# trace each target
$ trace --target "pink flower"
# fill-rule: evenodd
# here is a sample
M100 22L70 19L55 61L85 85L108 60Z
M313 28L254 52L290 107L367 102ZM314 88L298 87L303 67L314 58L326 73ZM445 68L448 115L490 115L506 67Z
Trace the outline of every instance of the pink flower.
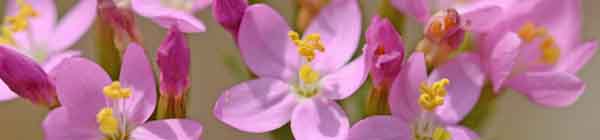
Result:
M349 140L377 139L386 140L413 139L417 138L428 139L442 139L450 137L455 140L469 140L478 139L478 135L464 127L457 125L472 108L478 100L481 87L483 84L484 77L479 67L478 59L472 55L461 55L436 69L427 78L424 55L418 52L413 54L403 66L402 70L394 82L390 93L389 102L392 116L378 116L370 117L360 121L353 126L349 133Z
M367 30L366 35L366 41L367 45L365 46L366 60L366 64L369 68L371 76L375 85L379 86L388 87L393 81L397 75L400 71L402 67L404 56L404 43L401 37L394 27L389 20L381 18L377 16L372 19L371 24Z
M324 8L305 33L304 39L290 29L283 18L267 5L257 4L248 7L240 25L238 42L241 54L246 64L260 78L241 83L225 91L214 106L214 115L221 121L242 131L260 133L276 129L291 121L291 129L296 140L310 140L345 139L349 126L348 117L335 101L348 97L360 87L366 78L367 72L363 55L352 62L346 64L357 47L360 33L360 12L356 0L333 0L330 5Z
M175 27L171 27L169 32L165 39L161 45L158 49L157 54L157 63L160 70L160 93L163 94L173 96L180 96L184 94L190 87L190 80L189 76L190 66L190 50L188 47L184 34Z
M248 7L248 3L247 0L215 0L212 7L213 11L213 16L218 23L222 26L228 31L229 31L231 35L237 38L237 36L242 19L246 9Z
M10 44L4 44L33 59L42 66L47 73L49 71L66 58L79 55L79 51L67 51L66 49L72 45L84 34L94 21L96 14L96 0L82 0L73 7L57 22L57 11L53 0L27 0L23 1L17 0L8 0L6 4L7 13L6 11L7 18L12 17L17 17L20 12L32 12L36 14L26 18L18 18L14 22L24 23L24 29L11 33L11 37L6 36L0 37L0 45L3 39L12 40ZM13 99L17 96L2 82L0 82L0 101ZM25 5L22 5L16 1L25 2ZM32 9L22 8L30 5Z
M62 106L50 112L43 124L46 140L83 139L87 140L96 139L114 139L123 140L127 138L136 139L164 139L189 140L198 139L201 133L202 127L193 121L180 119L162 120L147 122L155 108L156 100L155 84L151 68L143 49L137 45L133 44L125 50L119 81L113 82L100 66L86 59L80 58L67 59L53 70L59 98Z
M187 32L204 32L205 28L204 24L199 20L195 18L193 14L197 11L203 9L211 4L212 0L131 0L131 5L135 12L143 16L150 18L155 22L165 28L169 28L172 26L178 27L180 31Z
M497 92L504 88L510 88L526 96L533 102L548 107L565 107L575 102L580 95L584 92L585 84L576 74L593 56L597 49L597 41L581 43L580 37L581 31L581 4L580 0L568 1L550 1L534 0L525 2L517 1L507 1L495 2L502 4L503 8L520 9L520 10L509 11L503 16L497 18L501 19L499 24L493 28L482 33L477 40L484 66Z

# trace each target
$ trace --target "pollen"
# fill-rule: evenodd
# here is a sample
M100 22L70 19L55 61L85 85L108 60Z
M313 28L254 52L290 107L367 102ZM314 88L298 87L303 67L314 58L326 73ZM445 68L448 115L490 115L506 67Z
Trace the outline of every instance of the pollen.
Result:
M300 39L300 37L298 33L293 31L287 32L289 37L296 46L299 54L306 58L307 61L310 62L314 59L316 54L315 51L324 52L325 50L324 46L321 40L320 34L311 34L307 35L305 39Z
M447 93L445 87L449 84L449 80L447 79L442 79L430 85L425 84L427 83L422 83L419 90L421 94L419 98L419 102L418 102L421 107L427 111L431 111L435 110L435 108L443 104L444 104L445 99L444 99Z
M125 99L131 96L132 92L130 88L123 88L120 83L121 82L116 81L103 88L103 92L105 96L110 98L114 100L121 99Z
M316 83L319 79L320 78L320 74L318 72L313 70L308 64L304 64L300 69L299 72L299 76L302 81L307 84L312 84Z
M117 135L119 132L119 124L118 120L114 117L113 112L114 111L110 108L103 108L98 112L96 116L96 120L99 125L99 129L103 134L111 136Z
M539 47L542 53L541 58L540 58L543 63L550 64L556 64L558 60L560 57L560 49L555 45L555 41L553 37L547 36Z
M16 15L7 17L5 22L11 25L12 25L11 30L14 32L19 32L24 30L29 27L28 26L28 19L32 17L36 17L38 14L38 12L34 10L33 6L23 0L17 0L17 4L19 8L19 11L17 11Z

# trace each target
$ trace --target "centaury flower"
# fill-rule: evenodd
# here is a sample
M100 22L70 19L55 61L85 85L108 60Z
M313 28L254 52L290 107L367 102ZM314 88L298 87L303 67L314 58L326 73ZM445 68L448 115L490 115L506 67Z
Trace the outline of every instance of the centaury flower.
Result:
M597 41L581 43L580 37L581 31L581 4L580 0L566 1L551 1L536 0L524 2L516 1L509 1L495 2L501 3L504 8L519 9L514 11L509 11L503 16L499 18L501 23L478 36L477 41L484 66L496 92L505 88L509 88L527 96L533 102L548 107L565 107L575 102L580 95L584 92L585 84L576 74L593 56L597 49Z
M177 26L181 31L186 32L204 32L205 28L204 24L199 20L195 18L193 14L197 11L203 9L211 4L212 0L131 0L132 8L139 14L146 17L151 18L155 22L165 28L169 28L173 26Z
M57 23L57 11L53 0L8 0L6 4L6 15L5 20L0 26L0 44L4 47L10 47L19 52L31 58L41 65L43 69L47 72L53 68L64 59L70 57L79 55L78 51L66 51L66 49L75 43L87 30L91 25L96 15L96 0L81 0L66 14ZM5 83L0 82L0 101L9 100L18 97L6 87Z
M357 47L360 33L360 11L356 0L333 0L330 5L326 6L308 28L303 39L298 33L292 31L281 16L268 6L261 4L256 4L248 7L240 25L238 41L241 54L249 68L257 75L258 79L243 82L225 91L218 100L214 108L214 115L221 121L242 131L257 133L267 132L278 128L291 121L291 129L295 138L299 140L312 140L345 139L349 128L349 121L347 116L341 108L335 101L348 97L360 87L366 78L367 72L363 55L346 65Z
M472 108L478 100L480 91L484 78L483 74L478 66L478 59L472 55L461 55L436 69L427 77L427 72L423 53L417 52L411 56L394 82L391 91L389 100L392 116L377 116L369 117L356 123L351 129L349 133L348 140L355 140L373 139L386 140L475 140L479 138L477 134L464 127L457 125L462 119Z
M49 113L43 124L46 140L80 139L85 140L102 140L106 139L117 140L139 139L144 140L191 140L198 139L203 128L193 121L180 119L161 120L146 122L151 116L156 104L156 93L155 84L150 64L147 59L142 48L132 43L125 52L119 81L112 81L106 72L98 65L91 61L81 58L71 58L64 61L52 72L55 78L59 99L63 105Z

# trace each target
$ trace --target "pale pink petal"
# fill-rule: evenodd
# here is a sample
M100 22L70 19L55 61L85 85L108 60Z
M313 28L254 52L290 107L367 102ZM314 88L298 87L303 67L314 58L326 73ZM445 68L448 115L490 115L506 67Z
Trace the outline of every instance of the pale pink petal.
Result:
M474 55L466 53L458 56L447 63L435 69L431 74L429 78L429 84L447 77L450 82L446 87L447 93L444 104L436 109L436 113L441 120L446 123L453 124L457 123L463 119L468 114L478 101L481 89L483 85L485 76L479 67L480 63L478 57Z
M78 111L75 113L71 113L70 121L78 123L82 126L97 127L96 119L96 115L101 108L106 107L106 100L103 93L103 89L105 86L110 84L111 80L107 73L98 65L89 60L81 58L71 58L65 60L55 68L49 74L54 80L58 94L58 98L62 106L68 110Z
M137 124L141 124L147 120L151 116L156 104L156 83L154 77L153 71L148 59L145 54L144 49L136 44L130 44L123 56L123 60L119 79L123 87L131 88L133 92L131 96L126 100L127 112L127 116L130 122Z
M97 0L80 0L77 5L71 8L67 14L63 16L59 23L54 31L54 34L50 37L49 46L54 50L62 50L71 46L79 40L88 30L91 26L94 21L96 16L96 12Z
M205 31L205 26L201 21L194 17L193 13L184 10L172 8L165 5L159 0L132 0L132 8L139 14L146 17L151 18L155 22L165 28L169 28L173 26L177 26L181 31L186 32L201 32Z
M427 72L424 58L424 54L419 52L414 52L403 67L399 74L394 81L391 87L389 95L388 101L390 105L390 110L392 115L400 117L409 122L414 121L414 120L420 112L422 110L418 104L419 92L419 87L423 82L427 82L426 80L427 76Z
M290 120L294 108L297 104L297 96L292 93L290 85L287 84L279 80L267 78L258 78L260 79L243 82L225 91L218 100L214 108L214 114L217 119L229 125L242 131L260 133L273 130L282 126Z
M77 57L81 55L81 52L77 51L64 51L49 57L42 65L43 69L47 72L49 72L63 61L63 60L74 57Z
M0 82L0 102L11 100L16 98L19 97L19 96L10 90L10 89L1 79Z
M489 29L495 25L498 20L502 15L502 9L498 6L491 4L484 3L480 5L476 4L462 7L459 7L456 9L460 15L461 21L462 26L467 30L472 31L485 31Z
M329 5L322 9L317 17L312 22L305 32L305 36L314 33L320 34L320 36L325 48L325 52L323 53L318 52L313 62L313 68L323 73L327 73L332 72L338 69L348 62L357 48L358 48L358 42L360 38L361 30L361 15L357 0L332 0Z
M202 126L198 123L192 120L182 119L168 119L164 120L160 120L154 121L149 122L137 127L131 133L131 138L138 140L198 140L202 133Z
M585 83L575 75L570 73L564 72L530 72L522 74L513 77L508 80L507 81L508 86L514 90L522 94L527 96L529 100L540 105L548 107L565 107L573 104L584 91L585 87Z
M460 126L450 126L446 127L447 131L451 134L451 139L454 140L479 140L480 138L478 134L467 128Z
M330 99L337 100L343 99L353 94L363 84L367 77L368 71L365 65L364 54L359 57L351 63L332 73L324 77L321 81L321 90L323 95Z
M517 60L516 60L520 50L520 46L521 40L520 42L519 36L512 32L505 34L502 38L492 49L490 58L487 63L488 67L489 74L494 88L494 91L498 92L502 86L504 81L506 80L513 70L513 66L514 66Z
M592 41L575 47L573 48L567 53L570 53L564 56L566 57L561 59L561 60L557 66L559 71L564 71L575 74L576 73L586 64L589 62L596 53L598 48L598 42L596 41Z
M284 19L272 9L266 5L260 4L255 4L247 8L245 16L243 17L239 32L238 41L240 52L246 64L254 73L260 77L267 77L278 78L286 81L292 79L297 76L296 72L299 68L301 60L295 47L288 36L288 32L291 31Z
M31 5L38 15L34 17L29 20L29 26L27 30L21 33L15 34L15 38L29 38L26 40L38 42L47 41L47 39L52 35L49 35L53 32L57 17L57 13L55 5L54 0L25 0L25 2ZM17 6L16 0L8 0L6 4L8 5L6 15L14 16L17 12L19 10ZM29 37L25 32L31 32L32 37Z
M295 139L298 140L340 140L346 138L350 127L348 118L344 111L336 102L332 101L328 101L322 98L314 98L316 99L307 100L303 101L299 106L295 108L292 116L291 123L291 129Z
M81 123L72 120L72 119L68 113L69 113L65 107L59 107L49 112L44 121L43 122L42 126L44 130L44 136L45 140L98 140L103 138L103 135L99 132L97 127L81 126ZM76 112L70 112L73 113L78 113Z
M397 9L403 12L407 13L412 16L415 17L418 22L423 23L427 22L428 19L430 15L430 8L429 8L427 0L391 0L392 5Z
M374 117L369 117L358 122L352 126L349 133L348 140L373 140L371 139L380 140L407 140L412 139L411 129L411 125L407 123L402 119L391 116L372 116Z

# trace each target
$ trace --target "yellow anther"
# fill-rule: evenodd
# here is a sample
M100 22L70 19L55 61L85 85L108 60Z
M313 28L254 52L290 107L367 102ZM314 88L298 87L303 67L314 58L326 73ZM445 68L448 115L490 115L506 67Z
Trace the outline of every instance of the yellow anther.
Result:
M307 84L311 84L315 83L319 80L320 76L318 72L313 70L308 64L303 64L299 71L299 76L302 81Z
M558 60L560 57L560 48L559 48L555 45L555 41L553 37L549 36L548 37L547 36L539 47L542 53L541 58L542 62L548 64L556 64Z
M306 39L302 40L297 32L291 31L287 33L289 37L292 41L297 47L298 53L306 58L309 62L313 60L314 59L316 54L315 51L316 50L320 52L324 52L325 50L323 43L321 42L321 38L319 34L311 34L307 35Z
M16 46L15 43L16 45L14 38L13 39L13 34L10 30L8 26L2 26L0 30L1 30L0 43L0 45L5 45Z
M432 135L432 140L449 140L451 139L451 135L446 129L438 127L437 129L436 127Z
M119 122L113 114L113 110L110 108L103 108L98 112L96 116L96 120L99 125L99 129L103 134L113 136L118 134L119 132Z
M449 83L449 79L442 79L430 85L425 84L427 83L422 83L420 87L420 92L421 94L419 98L419 102L418 102L421 106L422 108L428 111L432 111L437 107L443 104L444 104L445 99L444 99L447 93L446 89L445 88Z
M539 37L547 35L547 31L545 28L536 26L533 22L527 22L519 29L518 33L519 37L525 41L526 42L531 42L537 37Z
M29 18L37 16L39 14L34 10L33 6L27 3L23 0L17 0L17 4L19 8L19 11L17 11L16 15L12 16L6 17L5 22L11 25L11 30L14 32L19 32L25 30L28 26L28 20Z
M131 89L127 88L122 88L120 82L116 81L103 88L104 95L114 100L121 99L125 99L131 96L132 92Z

